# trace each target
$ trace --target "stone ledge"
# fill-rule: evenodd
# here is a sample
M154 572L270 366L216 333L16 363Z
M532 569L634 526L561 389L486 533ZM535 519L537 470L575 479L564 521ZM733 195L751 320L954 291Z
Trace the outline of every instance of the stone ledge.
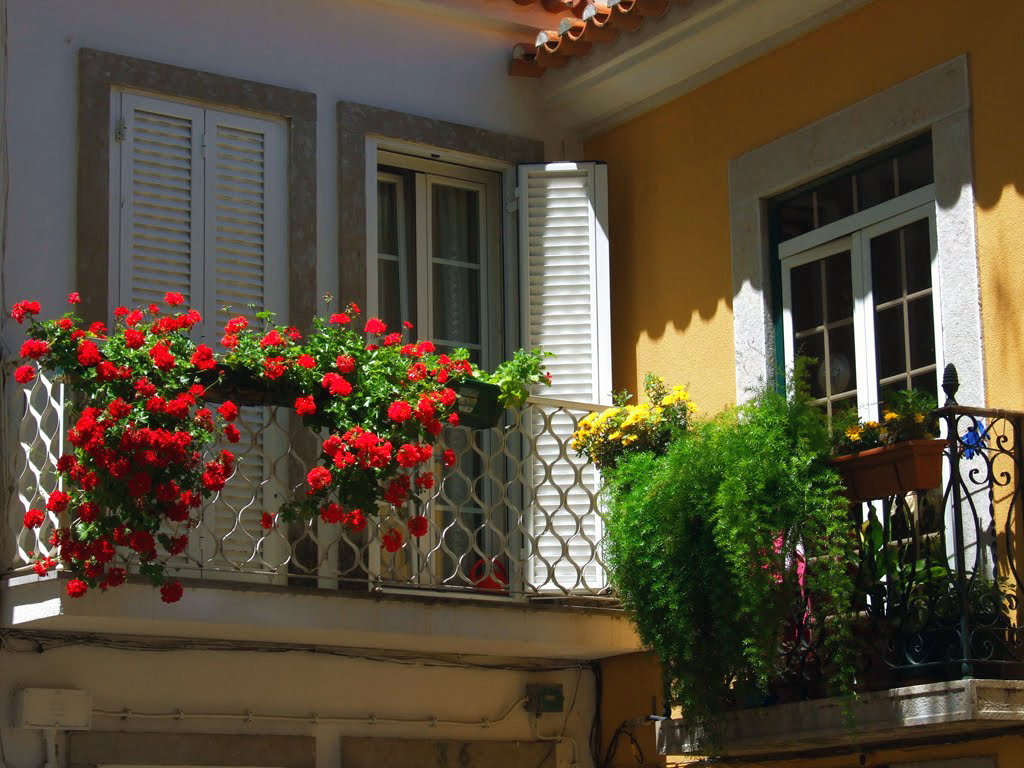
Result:
M883 745L887 742L925 737L949 736L1003 728L1014 723L1024 723L1024 681L1010 680L970 679L905 687L861 695L854 705L857 741L862 745ZM832 698L735 711L725 717L722 736L724 754L736 756L759 756L849 746L852 734L844 725L840 700ZM663 755L694 755L702 752L684 719L671 719L656 724L658 752Z

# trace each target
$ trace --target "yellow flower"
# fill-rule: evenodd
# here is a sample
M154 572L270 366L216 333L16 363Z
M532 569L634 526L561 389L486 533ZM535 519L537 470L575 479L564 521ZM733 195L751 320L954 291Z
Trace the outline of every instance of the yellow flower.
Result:
M884 411L884 420L887 422L895 420L899 418L899 416L897 413L890 411Z
M873 421L869 421L864 423L864 428L869 429L878 429L880 425L879 422Z
M914 421L919 424L925 422L925 414L917 411L914 415Z
M855 442L861 439L862 430L860 426L857 425L848 427L845 431L845 434L848 439Z

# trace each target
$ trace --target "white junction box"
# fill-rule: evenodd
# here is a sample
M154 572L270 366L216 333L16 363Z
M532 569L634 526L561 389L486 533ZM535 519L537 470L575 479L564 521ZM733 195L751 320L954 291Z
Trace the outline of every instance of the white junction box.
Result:
M34 729L86 730L91 729L92 702L88 691L68 689L24 688L15 691L14 706L14 725L19 728Z

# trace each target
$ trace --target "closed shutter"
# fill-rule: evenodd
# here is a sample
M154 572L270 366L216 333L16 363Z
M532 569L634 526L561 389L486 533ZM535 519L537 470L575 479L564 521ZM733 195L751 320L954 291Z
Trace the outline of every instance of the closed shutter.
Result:
M162 303L166 291L179 291L190 305L202 297L201 274L194 267L203 243L203 179L202 156L203 109L127 93L122 95L123 142L120 157L121 199L117 202L121 211L119 233L120 270L119 303L131 307Z
M206 296L204 317L220 328L228 317L223 308L230 307L230 314L243 314L253 321L256 312L271 310L283 319L287 317L287 278L283 257L287 250L286 201L286 129L283 123L206 110L207 151L205 183L206 255L206 285L211 287Z
M554 386L543 395L588 403L610 403L611 385L607 218L607 173L604 165L592 163L562 163L519 168L521 301L524 347L542 347L556 354L549 361ZM533 426L538 437L532 471L535 493L531 510L531 532L536 544L530 567L531 587L541 591L588 591L605 586L605 573L599 557L603 527L593 501L599 479L592 465L576 471L564 457L573 455L568 447L575 424L568 413L557 413L548 428L538 415Z
M205 213L205 270L207 291L204 310L209 344L219 346L219 331L229 316L242 315L258 326L256 312L274 311L280 321L287 319L287 279L283 256L286 252L286 127L281 123L207 109L206 116ZM201 544L205 558L218 568L238 568L238 578L265 578L246 572L276 570L275 582L285 583L288 543L280 527L265 531L260 524L263 512L273 513L282 500L286 478L277 475L287 472L285 431L275 421L273 408L242 407L236 425L242 434L239 444L217 446L230 449L239 457L236 472L206 511Z
M115 273L120 275L117 303L131 307L163 302L166 291L181 292L189 306L199 309L205 321L192 333L197 339L218 347L227 307L255 322L255 313L268 310L287 320L287 127L283 122L227 113L123 92L121 98L123 129L120 146L119 245ZM238 568L241 577L256 578L246 571L278 569L278 580L285 578L288 543L279 529L266 534L260 524L263 512L277 510L287 478L285 426L266 427L274 412L266 408L242 408L237 425L244 436L238 445L217 445L240 454L239 469L216 501L206 508L190 557L208 566ZM168 565L183 565L183 558L173 558Z

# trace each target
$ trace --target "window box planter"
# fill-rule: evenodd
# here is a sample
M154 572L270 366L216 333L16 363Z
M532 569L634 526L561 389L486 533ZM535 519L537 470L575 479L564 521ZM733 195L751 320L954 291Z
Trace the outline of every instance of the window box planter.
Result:
M488 429L496 426L503 409L498 401L501 390L499 386L473 379L468 379L453 386L458 396L456 407L460 425L478 429Z
M854 502L862 502L938 487L942 479L942 455L947 441L939 439L923 439L909 441L873 448L855 453L836 457L828 462L840 473L847 490L847 497Z

